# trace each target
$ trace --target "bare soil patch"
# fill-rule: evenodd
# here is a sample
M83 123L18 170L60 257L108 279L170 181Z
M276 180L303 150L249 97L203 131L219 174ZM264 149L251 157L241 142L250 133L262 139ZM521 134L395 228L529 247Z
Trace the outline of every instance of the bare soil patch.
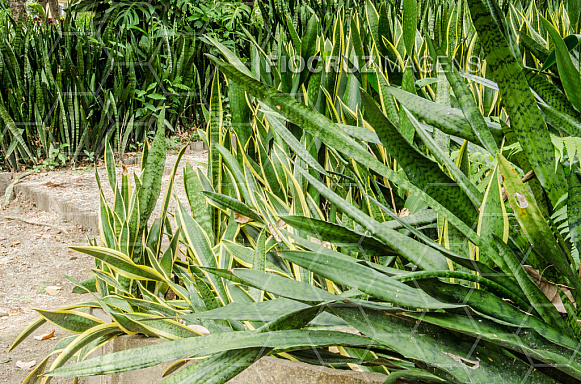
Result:
M83 301L85 297L72 293L73 286L63 275L69 275L80 281L88 277L95 263L91 257L69 250L67 246L72 245L87 244L87 232L69 223L60 221L57 214L40 211L29 202L18 198L10 203L7 209L0 211L0 383L19 384L33 368L25 369L16 367L18 362L28 363L35 360L38 365L50 351L58 340L70 334L50 324L44 325L32 335L39 336L55 330L54 336L49 339L40 341L31 337L18 346L14 351L8 353L9 347L21 331L39 315L32 308L55 309L77 302ZM71 379L56 380L52 383L72 383ZM29 222L50 224L50 226L30 224Z

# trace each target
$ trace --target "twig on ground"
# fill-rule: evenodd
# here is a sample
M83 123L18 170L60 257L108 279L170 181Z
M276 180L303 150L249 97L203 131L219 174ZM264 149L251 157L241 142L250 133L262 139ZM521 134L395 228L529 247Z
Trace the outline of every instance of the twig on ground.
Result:
M68 235L69 233L67 230L57 225L47 223L43 223L30 220L21 217L13 216L0 216L0 218L3 218L9 220L14 220L21 221L28 224L40 226L44 226L54 228L59 230L60 232Z

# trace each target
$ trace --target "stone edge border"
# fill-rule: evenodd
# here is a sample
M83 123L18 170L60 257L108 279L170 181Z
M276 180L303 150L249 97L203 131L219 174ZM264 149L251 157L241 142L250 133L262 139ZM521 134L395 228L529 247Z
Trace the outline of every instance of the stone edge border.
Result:
M98 233L98 214L94 212L77 207L65 199L58 196L58 194L50 192L44 188L40 187L39 183L23 181L14 185L13 197L20 193L28 200L35 204L37 208L43 211L58 213L61 219L66 220L83 228L94 233ZM12 181L12 175L9 173L0 173L0 200L3 204L5 191Z
M97 212L81 208L72 204L67 200L58 196L58 194L43 187L38 182L32 181L22 181L14 185L13 197L19 193L35 204L37 208L43 211L59 214L60 218L80 226L94 234L98 234L98 229L99 221ZM11 183L13 178L11 173L4 172L0 172L0 205L4 200L4 195L6 190ZM166 165L164 172L165 176L171 174L174 166Z

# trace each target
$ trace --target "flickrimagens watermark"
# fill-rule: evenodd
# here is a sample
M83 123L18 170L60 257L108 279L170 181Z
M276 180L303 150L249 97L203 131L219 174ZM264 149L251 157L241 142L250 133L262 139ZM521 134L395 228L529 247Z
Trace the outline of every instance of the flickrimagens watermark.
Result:
M402 60L401 58L393 60L387 56L381 57L368 55L364 56L326 55L320 55L305 57L298 55L290 56L272 56L266 61L265 69L267 73L277 72L281 74L286 73L299 74L305 71L315 74L323 72L343 72L348 74L357 73L374 73L377 68L382 68L388 72L395 72L410 69L415 73L429 74L434 72L437 68L444 73L449 70L447 66L440 65L444 58L440 56L435 57L426 55L411 59ZM451 61L455 68L459 68L463 72L475 74L480 73L485 61L479 56L471 55L460 60L446 57L446 60Z

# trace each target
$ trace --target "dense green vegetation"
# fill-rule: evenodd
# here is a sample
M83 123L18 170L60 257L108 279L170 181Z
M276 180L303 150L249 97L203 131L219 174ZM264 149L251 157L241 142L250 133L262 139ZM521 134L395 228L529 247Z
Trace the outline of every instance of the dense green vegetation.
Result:
M152 126L162 106L166 106L167 127L173 132L190 132L204 123L204 111L209 99L208 88L214 70L205 55L212 50L202 36L213 37L243 57L250 58L251 39L260 41L268 51L274 42L274 35L286 28L286 15L292 15L300 31L313 10L325 20L322 25L332 25L332 16L340 4L316 6L314 10L300 3L289 13L287 2L251 7L240 1L215 0L199 4L185 1L142 3L85 0L68 10L61 22L43 20L36 7L30 7L30 16L15 22L4 13L0 15L5 20L0 27L0 87L5 91L0 98L0 156L0 167L11 170L42 164L75 164L81 159L101 158L106 141L119 153L139 148L153 130Z
M52 354L28 377L81 376L116 373L173 361L162 383L224 383L265 354L347 370L352 367L389 374L387 383L403 378L436 383L580 383L581 361L576 352L581 338L579 300L580 197L579 160L580 142L579 2L407 1L327 4L317 1L288 3L289 9L274 13L283 2L256 2L253 11L273 18L264 27L236 28L241 40L225 41L219 33L203 36L206 69L207 123L200 135L210 148L207 169L183 168L188 206L168 211L177 164L164 195L160 191L165 159L165 135L179 121L176 103L159 103L152 142L144 146L140 175L115 177L115 155L122 151L115 140L102 140L109 185L115 192L115 201L100 200L100 239L89 246L73 248L97 259L93 278L75 283L77 292L92 296L88 301L56 311L39 310L40 317L14 343L13 348L47 321L76 334L59 342ZM87 359L89 352L121 334L142 334L169 340L155 346ZM101 307L112 319L106 324L77 309ZM160 195L162 208L159 217L150 218ZM356 334L337 331L336 326L358 330Z

